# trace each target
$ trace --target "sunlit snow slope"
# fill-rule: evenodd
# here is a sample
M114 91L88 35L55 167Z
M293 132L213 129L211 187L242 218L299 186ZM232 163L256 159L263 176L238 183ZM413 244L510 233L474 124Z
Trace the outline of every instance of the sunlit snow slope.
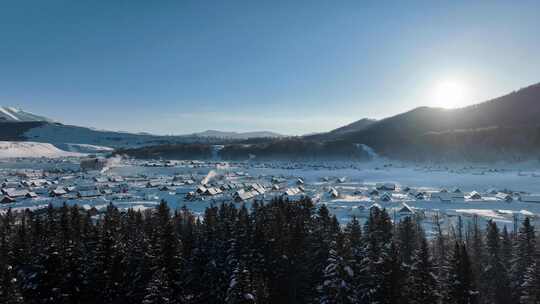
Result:
M0 121L7 122L35 122L39 121L46 122L53 122L52 120L45 117L26 112L14 107L10 107L0 106Z
M73 156L85 156L81 153L62 151L51 144L46 143L28 142L20 142L0 141L0 158L6 158L29 157L47 157L51 158Z

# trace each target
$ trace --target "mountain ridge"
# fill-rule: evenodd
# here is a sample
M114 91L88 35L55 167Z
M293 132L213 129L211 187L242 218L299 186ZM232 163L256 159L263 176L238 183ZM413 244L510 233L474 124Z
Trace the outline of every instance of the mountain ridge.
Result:
M53 123L54 120L41 116L32 113L26 112L18 108L9 106L0 106L0 122L46 122Z
M193 136L204 137L224 138L235 139L240 139L261 138L272 138L285 137L285 135L280 134L270 131L252 131L244 132L226 131L214 130L210 129L205 131L189 134Z
M42 116L30 113L14 107L0 106L0 140L9 141L31 141L49 143L62 147L68 144L85 144L117 148L178 143L208 143L244 140L254 138L279 138L284 136L275 132L265 131L241 132L228 132L216 130L207 130L199 133L176 135L159 135L142 132L137 133L121 131L112 131L91 127L87 127L64 124Z
M481 138L480 133L476 130L488 128L513 129L517 138L521 136L521 140L512 141L513 145L508 147L507 150L518 149L522 154L521 148L515 145L522 142L521 147L529 145L532 138L540 137L540 131L536 136L535 128L540 126L540 83L476 104L455 109L420 107L378 121L361 130L332 137L332 141L338 139L354 143L360 143L368 145L383 155L398 158L429 158L432 151L434 157L438 157L436 144L444 137L444 141L452 140L450 134L460 131L458 136L453 137L454 146L447 144L446 149L453 150L464 145L470 145L471 149L475 148L474 141L483 145L483 149L489 149L489 144ZM529 152L532 156L536 151L536 147ZM489 137L496 141L495 135L491 133ZM443 151L438 151L444 154L453 154ZM511 136L506 131L503 136ZM460 155L456 151L455 155Z
M98 130L40 120L45 118L17 109L1 107L10 119L0 120L0 140L34 141L57 144L74 143L119 148L167 145L183 143L212 144L253 144L251 150L257 148L259 153L276 154L279 149L293 150L297 147L305 150L309 147L320 147L312 144L339 145L346 151L349 145L365 144L382 156L392 158L414 160L444 160L465 158L480 159L489 154L491 159L518 159L536 157L540 154L540 82L509 93L477 104L455 109L449 109L421 106L402 113L379 120L375 120L364 118L328 132L294 137L289 137L267 131L241 132L230 132L211 130L185 135L172 136L126 133ZM238 155L250 152L238 148L232 151ZM10 116L15 113L27 113L17 120ZM297 140L287 142L292 144L282 144L293 138ZM24 118L31 121L20 121Z

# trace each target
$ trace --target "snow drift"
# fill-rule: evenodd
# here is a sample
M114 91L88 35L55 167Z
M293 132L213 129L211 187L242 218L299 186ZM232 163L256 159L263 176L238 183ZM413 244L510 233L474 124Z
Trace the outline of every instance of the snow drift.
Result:
M0 141L0 158L7 158L30 157L46 157L50 158L63 157L75 157L84 156L84 154L80 153L63 151L48 143L26 142L22 142Z

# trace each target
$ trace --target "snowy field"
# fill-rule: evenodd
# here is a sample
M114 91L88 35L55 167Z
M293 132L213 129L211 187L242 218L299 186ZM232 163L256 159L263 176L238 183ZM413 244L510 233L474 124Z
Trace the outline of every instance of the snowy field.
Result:
M255 200L268 200L274 197L285 195L293 200L305 195L312 197L317 205L326 204L332 213L344 224L353 216L363 219L369 214L369 209L375 206L387 209L395 221L404 216L415 215L423 219L426 226L433 225L433 217L438 216L443 224L456 223L458 216L465 220L477 217L482 221L492 219L512 230L515 221L528 216L536 222L540 214L540 172L538 163L514 165L429 165L405 164L386 161L377 161L365 163L343 163L333 162L323 163L243 162L231 163L225 162L175 161L171 162L123 160L101 172L80 172L77 158L35 159L7 159L0 161L0 177L4 180L3 189L33 192L33 197L15 197L12 201L6 200L0 207L3 211L9 208L20 210L27 208L36 209L44 208L50 203L57 205L64 203L75 204L87 209L94 208L102 211L110 202L122 209L133 208L141 210L153 207L163 198L172 208L186 207L200 215L211 204L234 201L239 205L243 203L249 205ZM33 185L30 181L38 179L45 183ZM55 195L50 192L59 189L66 191ZM4 197L11 193L5 192Z
M9 158L14 158L27 157L25 158L42 157L55 158L62 157L79 156L83 156L83 154L75 152L70 152L62 150L49 143L26 142L0 141L0 159Z

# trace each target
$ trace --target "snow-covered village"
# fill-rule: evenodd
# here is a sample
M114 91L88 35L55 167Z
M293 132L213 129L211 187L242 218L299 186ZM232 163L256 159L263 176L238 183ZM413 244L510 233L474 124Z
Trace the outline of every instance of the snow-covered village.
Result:
M293 295L288 294L292 284L308 293L298 298L308 303L322 302L331 297L339 299L336 303L371 303L375 297L388 298L388 292L372 293L366 289L355 290L351 287L378 288L371 283L356 283L355 278L372 276L373 267L393 263L389 258L399 256L399 272L390 271L380 278L383 282L391 277L404 282L416 279L416 272L405 276L405 270L432 273L447 257L446 249L454 255L461 251L459 241L470 247L482 246L481 251L471 253L470 261L482 259L477 254L490 252L493 232L501 237L500 250L505 250L508 259L515 255L520 264L530 249L520 247L530 241L540 213L540 187L537 181L540 175L527 164L522 168L502 164L461 166L405 163L376 157L368 162L328 161L286 162L280 161L166 160L142 160L105 153L97 154L68 153L55 150L56 156L47 152L47 157L5 157L0 160L1 192L0 216L4 235L11 226L28 222L29 230L39 234L41 224L46 231L57 229L62 240L81 228L80 240L70 245L55 245L57 236L47 236L48 243L35 258L22 251L17 259L46 263L64 250L81 250L58 258L68 261L91 253L107 262L102 266L93 263L52 268L44 264L47 274L33 268L5 271L3 275L21 278L7 284L0 295L22 300L22 294L40 304L42 295L55 299L85 299L89 302L126 300L147 303L200 303L235 298L243 303L256 303L262 298L288 302ZM263 214L275 218L275 207L280 213L297 212L307 207L311 232L294 238L315 246L312 259L323 253L321 270L299 272L307 278L320 276L323 281L314 287L302 287L304 282L294 279L265 292L258 290L246 278L257 273L237 258L252 259L251 254L241 253L248 248L264 255L273 263L286 264L299 257L274 243L282 236L269 234L260 244L254 239L236 238L242 226L227 228L221 225L238 225L243 213L256 223ZM420 281L411 289L402 288L401 294L414 295L420 299L416 303L436 303L443 295L469 298L476 302L479 288L471 284L466 294L459 295L461 285L444 278L446 284L457 284L459 290L447 292L435 281ZM192 244L191 238L205 236L216 210L220 215L231 211L232 223L223 218L219 229L233 229L214 240L227 241L221 250L197 253L197 246L211 245L202 239ZM118 238L130 230L143 238L121 240L111 235L110 244L102 244L105 235L94 236L99 240L94 250L83 246L93 237L87 229L93 226L103 233L116 226ZM58 275L79 273L79 279L68 278L60 294L32 286L46 280L57 280L49 274ZM217 276L218 280L192 284L187 287L168 287L168 284L186 284L181 276L192 277L197 280L211 274L215 266L227 268L231 263L234 268ZM35 247L41 243L23 245L27 236L20 225L11 245L0 241L0 249L18 252L25 246ZM118 290L132 290L119 279L106 275L109 270L113 275L130 276L149 275L148 279L135 282L140 289L138 293L124 294ZM535 269L526 267L504 270L502 263L498 268L509 280L512 275L519 278ZM326 245L310 238L324 232L318 225L329 225L327 229L337 229ZM372 237L376 240L389 226L395 233L378 241L379 248L360 247ZM517 294L507 287L502 303L513 303L513 298L529 293L527 288L517 288ZM151 259L146 267L135 262L134 268L116 269L113 261L124 256L129 259L115 262L128 268L131 259ZM70 284L86 292L112 282L116 285L93 295L86 295L71 289ZM167 223L175 225L171 237L179 240L163 244L158 239L165 237ZM399 251L385 253L389 236L399 243ZM389 256L381 260L368 261L372 249ZM283 223L273 233L283 234L297 226ZM83 278L104 270L104 277L94 274L103 281L85 282ZM431 286L433 292L416 294L416 289ZM434 256L423 264L418 259L421 254ZM359 246L356 253L350 251L343 246ZM161 256L163 250L172 250L172 256ZM210 284L215 291L209 294L205 284ZM202 253L206 262L195 260ZM99 257L104 249L110 256ZM470 279L476 278L471 265ZM300 210L291 211L281 203ZM275 275L293 274L285 270ZM35 156L45 152L34 149ZM507 259L508 265L520 265ZM452 250L452 240L456 241L456 248ZM357 265L354 259L365 259ZM150 246L145 251L137 246ZM352 260L342 260L346 254ZM413 267L428 267L421 271ZM79 223L81 215L87 219ZM136 221L144 225L137 228ZM524 276L524 284L530 283Z
M353 216L361 220L367 218L372 208L387 209L394 222L409 215L421 218L427 231L432 231L434 218L454 226L458 217L467 220L475 217L484 221L492 220L511 230L527 216L535 223L540 214L540 166L537 170L513 168L504 165L478 166L407 164L385 160L378 160L370 162L267 162L247 161L243 162L180 160L140 160L118 157L82 157L42 158L15 158L0 160L0 175L2 182L1 210L45 210L49 204L60 206L64 203L92 211L98 218L110 203L121 210L134 209L141 210L154 208L163 200L173 209L179 209L185 206L200 217L208 206L232 202L238 205L245 204L249 206L253 201L268 202L277 197L282 197L293 202L305 196L310 197L316 205L325 204L344 226Z

